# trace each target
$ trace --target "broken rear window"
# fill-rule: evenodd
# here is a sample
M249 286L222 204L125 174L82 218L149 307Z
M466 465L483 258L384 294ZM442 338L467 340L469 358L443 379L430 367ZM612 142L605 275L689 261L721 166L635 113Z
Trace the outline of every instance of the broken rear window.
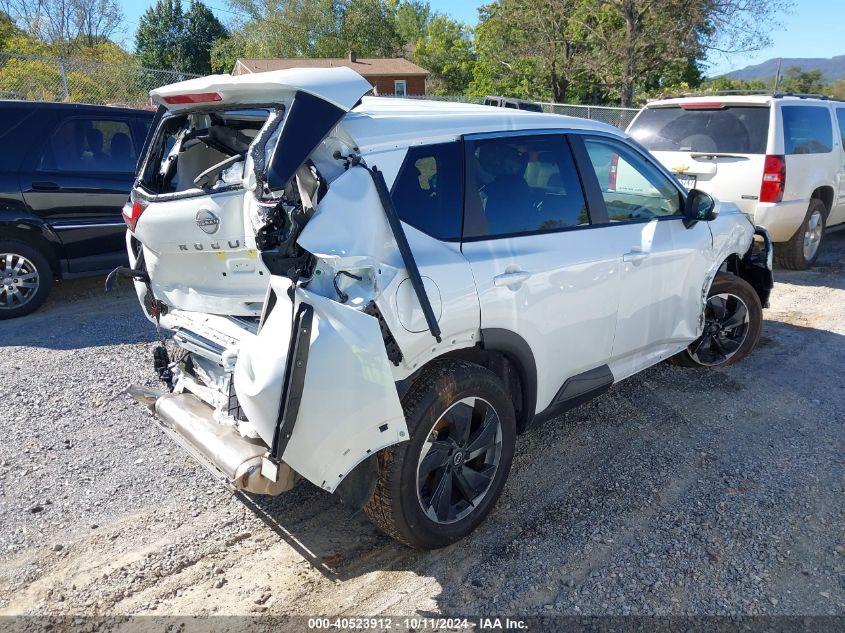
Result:
M266 109L194 112L172 116L164 120L150 149L140 183L153 194L163 194L183 192L195 189L212 190L241 186L244 174L244 165L248 149L254 138L265 124L270 113Z

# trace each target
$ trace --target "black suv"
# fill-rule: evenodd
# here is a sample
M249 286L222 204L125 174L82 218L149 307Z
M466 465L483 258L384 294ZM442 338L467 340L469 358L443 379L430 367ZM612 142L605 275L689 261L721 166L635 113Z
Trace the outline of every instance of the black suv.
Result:
M68 278L100 274L126 262L125 225L120 213L132 186L138 156L141 152L154 112L121 107L12 101L0 101L0 320L28 314L38 308L46 299L54 278Z

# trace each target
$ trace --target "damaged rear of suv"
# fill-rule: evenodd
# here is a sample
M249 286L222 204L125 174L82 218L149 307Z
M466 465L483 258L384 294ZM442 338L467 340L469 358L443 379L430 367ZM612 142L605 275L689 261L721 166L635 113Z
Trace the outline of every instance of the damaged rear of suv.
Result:
M167 390L131 389L134 396L152 408L163 429L226 484L253 494L280 494L302 477L367 513L379 527L406 544L430 549L456 541L476 527L496 503L509 471L517 433L605 391L613 382L673 355L693 367L729 364L749 354L760 334L761 310L771 288L770 241L742 215L726 207L720 215L707 194L688 194L613 128L581 120L461 104L432 104L364 97L372 87L352 69L299 69L235 77L213 76L162 87L151 94L160 106L131 198L124 209L131 266L114 273L131 277L146 314L175 344L157 346L153 363ZM617 165L620 156L634 166L602 183L602 160Z

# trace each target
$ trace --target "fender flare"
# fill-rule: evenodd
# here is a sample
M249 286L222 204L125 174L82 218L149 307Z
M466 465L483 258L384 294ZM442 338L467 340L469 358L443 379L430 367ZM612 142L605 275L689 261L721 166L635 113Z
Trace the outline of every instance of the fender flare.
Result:
M523 419L518 421L518 428L520 432L529 428L536 413L537 402L538 382L536 363L533 352L529 344L518 334L510 330L499 328L481 328L481 340L482 346L485 350L499 352L505 355L514 365L519 374L522 385L522 402L524 414Z

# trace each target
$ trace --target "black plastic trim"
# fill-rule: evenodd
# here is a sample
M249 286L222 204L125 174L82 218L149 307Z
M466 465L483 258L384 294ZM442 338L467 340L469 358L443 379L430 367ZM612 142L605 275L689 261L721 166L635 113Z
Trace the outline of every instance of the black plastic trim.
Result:
M389 192L382 172L374 165L372 168L366 168L371 175L381 203L410 279L425 317L429 330L439 344L441 341L441 331L427 294L417 265L407 240L407 238Z
M277 461L281 461L295 426L302 397L309 352L314 309L310 304L300 303L293 321L293 327L287 356L284 379L277 422L271 448L271 457Z
M771 259L773 244L767 231L761 227L755 227L755 234L761 237L764 245L762 251L755 251L754 241L742 259L739 275L753 287L760 299L763 308L768 308L770 296L774 284L773 279L773 272L768 263Z
M542 423L578 406L600 395L609 389L615 379L607 364L578 374L567 379L561 387L550 405L543 411L537 414L532 421L530 427L534 428Z
M157 133L159 125L167 112L166 106L159 105L150 124L149 128L136 162L135 171L136 174L141 173L141 169L145 161L147 153Z
M567 134L567 138L581 183L589 214L591 225L598 226L608 223L609 219L603 195L593 166L586 149L582 135L574 134Z
M536 410L537 394L537 372L535 359L530 346L521 336L510 330L495 328L481 329L481 338L482 346L485 350L500 352L513 361L520 375L523 394L523 420L518 420L518 431L522 432L531 426L531 422Z

